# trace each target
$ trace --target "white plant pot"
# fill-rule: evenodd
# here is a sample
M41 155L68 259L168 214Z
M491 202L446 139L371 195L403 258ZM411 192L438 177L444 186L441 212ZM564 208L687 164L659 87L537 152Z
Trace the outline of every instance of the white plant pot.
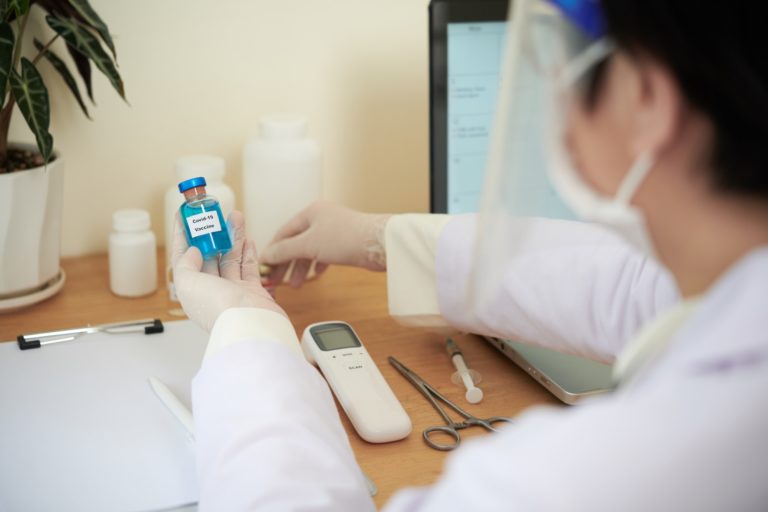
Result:
M40 294L41 290L52 286L60 277L60 250L64 163L60 155L56 154L47 166L0 175L0 302L11 302L20 297L46 296L51 294Z

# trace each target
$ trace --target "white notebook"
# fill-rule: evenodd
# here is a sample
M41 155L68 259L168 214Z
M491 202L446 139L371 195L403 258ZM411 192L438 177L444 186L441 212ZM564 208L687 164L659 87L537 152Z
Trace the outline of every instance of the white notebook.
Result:
M161 379L189 408L191 380L199 368L208 335L190 321L164 322L165 332L161 334L88 334L73 341L21 351L16 343L0 343L0 512L49 510L106 511L144 511L165 509L196 502L198 498L193 446L180 424L156 397L147 381L151 375Z

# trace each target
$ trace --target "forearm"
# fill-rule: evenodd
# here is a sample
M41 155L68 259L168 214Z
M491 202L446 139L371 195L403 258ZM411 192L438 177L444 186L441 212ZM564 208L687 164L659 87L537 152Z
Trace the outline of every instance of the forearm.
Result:
M464 331L518 339L560 350L578 353L603 360L611 360L640 325L677 300L677 291L671 278L659 265L637 253L610 232L590 224L543 219L521 218L508 236L513 237L522 232L535 235L522 237L517 252L506 261L498 276L499 296L481 309L470 304L468 286L474 263L475 215L425 220L426 216L394 216L387 227L387 252L390 313L400 321L413 325L439 326L449 324Z
M508 237L516 237L517 249L498 270L498 287L494 298L479 308L467 303L469 281L473 262L473 247L464 241L474 239L474 220L465 217L446 226L440 236L436 260L436 280L441 311L455 326L478 333L519 340L610 362L621 350L628 339L647 321L679 299L672 277L656 263L633 249L613 233L601 227L586 223L535 218L522 218L512 225Z

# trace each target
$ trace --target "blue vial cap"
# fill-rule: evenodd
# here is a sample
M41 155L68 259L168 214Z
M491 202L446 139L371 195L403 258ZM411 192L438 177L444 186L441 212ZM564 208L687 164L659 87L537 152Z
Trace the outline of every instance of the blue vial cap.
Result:
M202 186L206 186L206 181L204 177L198 177L190 179L181 182L178 186L180 192L182 193L189 189Z

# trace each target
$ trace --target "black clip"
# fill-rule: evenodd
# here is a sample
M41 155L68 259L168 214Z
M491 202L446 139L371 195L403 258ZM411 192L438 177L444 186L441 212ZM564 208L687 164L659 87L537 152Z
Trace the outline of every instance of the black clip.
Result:
M144 327L144 333L148 335L151 334L160 333L164 332L164 327L160 319L155 319L152 325Z
M41 344L40 340L32 339L34 340L27 340L23 335L19 335L17 338L18 345L21 350L25 350L29 349L40 348Z

